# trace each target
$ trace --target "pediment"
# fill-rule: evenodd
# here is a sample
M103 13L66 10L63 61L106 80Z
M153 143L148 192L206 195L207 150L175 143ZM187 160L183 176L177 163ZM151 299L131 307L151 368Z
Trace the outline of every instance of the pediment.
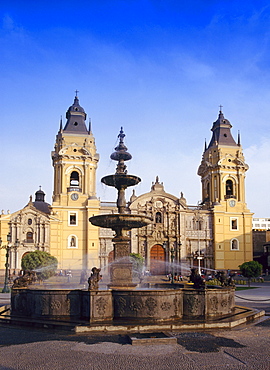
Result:
M92 154L84 147L82 147L75 143L73 143L64 147L59 151L59 155L66 156L78 157L79 154L79 156L81 155L85 155L89 156ZM75 154L76 153L78 153L78 155Z
M227 154L219 160L218 163L219 166L226 164L235 163L236 157L230 154ZM224 163L227 162L229 163Z

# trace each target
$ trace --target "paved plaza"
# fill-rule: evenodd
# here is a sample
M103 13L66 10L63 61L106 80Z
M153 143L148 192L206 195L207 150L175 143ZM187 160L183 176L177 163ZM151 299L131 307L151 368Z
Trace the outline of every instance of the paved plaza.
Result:
M262 321L243 325L230 330L221 330L181 332L171 334L177 337L177 344L153 345L131 345L126 335L110 334L78 334L63 332L53 332L48 330L13 327L2 325L0 329L0 370L23 369L35 370L42 369L93 369L98 370L119 369L156 369L160 370L171 369L252 369L256 370L263 369L270 370L270 317L266 316ZM245 306L264 309L268 316L270 312L270 282L262 284L252 284L256 289L236 291L236 304ZM0 305L9 300L9 296L2 294L0 298Z
M98 370L111 369L156 369L160 370L164 369L256 369L270 369L270 318L266 321L228 331L190 332L174 333L178 339L178 344L131 346L125 335L98 335L53 333L49 331L6 327L0 327L0 370L21 369L37 370L42 369L94 369Z

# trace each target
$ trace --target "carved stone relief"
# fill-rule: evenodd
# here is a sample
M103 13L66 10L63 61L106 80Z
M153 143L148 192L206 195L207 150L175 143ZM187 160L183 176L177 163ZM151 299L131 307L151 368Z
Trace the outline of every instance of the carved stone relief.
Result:
M211 298L210 299L211 310L216 311L218 310L218 298L215 296Z
M117 299L115 300L116 310L116 314L117 312L120 317L121 317L125 312L127 304L126 299L122 297L117 297Z
M136 311L136 312L141 310L143 307L143 303L140 301L134 300L136 301L133 301L131 302L129 307L131 311Z
M157 300L152 297L150 297L146 299L145 303L145 307L146 307L148 312L147 313L149 316L153 316L155 314L155 310L157 306Z
M101 297L97 299L95 304L97 308L97 311L100 316L104 316L105 312L106 312L106 308L108 304L107 300L103 297Z
M169 302L163 302L161 305L161 309L164 311L169 311L171 307L171 303Z
M194 314L198 313L199 301L197 298L192 295L187 297L186 302L188 307L188 311Z
M50 309L54 311L60 310L61 306L61 302L58 300L54 300L50 302Z

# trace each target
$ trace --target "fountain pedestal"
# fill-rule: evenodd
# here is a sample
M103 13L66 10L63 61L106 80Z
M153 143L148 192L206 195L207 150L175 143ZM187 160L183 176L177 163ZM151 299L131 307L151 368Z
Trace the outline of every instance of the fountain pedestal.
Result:
M111 266L110 271L110 276L111 282L108 287L122 288L120 287L126 287L130 288L136 286L136 284L132 282L132 264L130 260L131 247L130 238L128 235L128 231L133 228L143 227L152 222L151 218L144 215L121 213L117 214L109 214L94 216L89 219L93 225L101 227L110 228L115 231L116 235L113 239L114 249L114 261Z
M132 263L130 262L114 262L111 267L111 275L110 273L111 282L112 283L108 284L108 287L116 289L127 288L134 288L137 284L132 282Z
M110 288L119 288L123 287L128 288L126 287L132 288L136 286L132 279L132 263L130 260L129 256L131 252L130 238L126 236L117 236L113 239L114 247L114 258L115 262L112 264L110 272L110 279L111 283L109 285Z

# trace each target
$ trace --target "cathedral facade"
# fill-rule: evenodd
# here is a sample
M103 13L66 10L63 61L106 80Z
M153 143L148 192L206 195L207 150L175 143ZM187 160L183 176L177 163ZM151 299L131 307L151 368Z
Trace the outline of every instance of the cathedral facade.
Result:
M154 274L162 274L170 272L172 262L177 273L184 273L194 266L208 271L215 270L238 270L240 264L253 259L252 242L252 214L245 203L245 176L248 166L245 162L239 136L236 143L231 133L232 126L220 110L217 120L212 124L212 137L208 146L206 143L198 173L201 178L202 190L202 200L196 205L189 205L181 192L180 197L166 193L164 186L157 177L149 193L136 196L134 191L128 204L128 212L142 214L152 218L153 223L140 229L131 230L131 236L132 252L141 254L145 260L145 269ZM112 232L107 229L100 229L100 266L104 267L109 265L113 258ZM101 204L101 213L117 212L115 205L107 202Z
M153 222L148 226L130 231L132 252L141 254L145 260L145 269L154 274L165 274L170 272L172 262L175 267L175 272L184 274L189 272L190 267L195 266L210 271L214 269L230 269L237 270L241 263L252 260L252 214L247 207L245 200L245 176L248 166L245 162L239 136L236 143L231 133L231 125L220 110L218 118L213 124L210 144L206 145L198 171L202 187L202 201L195 205L188 205L182 192L179 197L166 193L164 185L157 176L149 192L137 196L134 191L127 205L127 212L143 214L152 218ZM48 251L59 260L59 269L90 270L94 265L106 269L113 259L113 231L92 226L88 218L101 213L115 213L117 209L114 202L101 202L96 195L96 171L99 160L91 127L86 128L86 114L75 95L74 103L67 109L65 126L61 121L52 156L52 162L54 170L54 183L52 204L45 203L45 193L40 189L36 192L34 202L32 198L23 209L14 213L0 215L0 233L4 245L7 234L11 235L9 269L19 270L21 259L24 254L34 250ZM0 269L5 267L5 252L3 248L0 252Z

